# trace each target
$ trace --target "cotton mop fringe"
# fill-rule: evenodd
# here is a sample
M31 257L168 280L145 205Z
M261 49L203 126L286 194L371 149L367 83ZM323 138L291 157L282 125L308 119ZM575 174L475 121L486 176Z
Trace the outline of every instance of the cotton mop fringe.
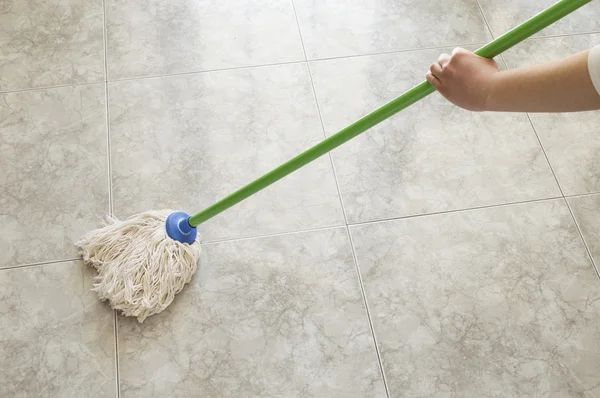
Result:
M197 268L200 252L199 238L191 245L171 239L167 234L165 228L166 217L173 212L171 210L145 212L120 221L115 218L108 218L105 226L83 236L76 244L80 248L84 261L98 270L93 289L98 294L101 300L108 300L110 305L127 316L135 316L142 323L146 317L163 311L190 280Z

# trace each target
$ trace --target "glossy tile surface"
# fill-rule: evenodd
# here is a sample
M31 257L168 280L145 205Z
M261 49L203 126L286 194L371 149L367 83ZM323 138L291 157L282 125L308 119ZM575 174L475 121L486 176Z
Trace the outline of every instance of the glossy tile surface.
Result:
M556 3L558 2L554 0L478 0L488 23L495 37L499 36L522 23ZM537 36L548 36L600 31L600 5L597 1L592 1L535 35Z
M31 0L0 0L0 91L14 90L35 87L97 82L104 80L103 12L101 0L55 0L42 2Z
M429 97L397 114L380 125L347 143L332 153L345 211L350 223L496 204L560 196L558 187L526 115L514 114L472 113L457 108L435 93ZM311 62L310 66L326 132L332 134L421 82L430 63L437 58L441 50L420 51Z
M0 397L114 397L116 389L115 372L115 351L113 313L104 303L97 302L97 296L91 290L93 272L78 261L32 267L0 270L0 380Z
M354 243L391 396L396 397L430 396L493 397L538 396L553 397L589 397L599 395L598 374L600 366L600 284L566 204L561 200L556 200L379 223L350 228Z
M114 83L110 87L110 105L113 181L115 212L120 218L150 208L177 208L190 212L198 212L313 145L324 138L306 65L287 65ZM344 221L330 160L325 156L203 225L199 231L205 240L249 236L327 226L343 225Z
M490 37L476 2L471 0L454 0L450 1L434 0L427 1L411 0L352 0L348 1L328 0L294 0L296 10L307 55L311 59L354 55L429 47L486 42Z
M94 85L0 94L0 210L0 267L37 262L75 258L78 254L72 243L90 229L98 226L102 218L108 211L108 186L105 115L105 94L103 85Z
M119 318L119 335L121 384L123 397L227 397L232 396L292 397L381 397L385 394L346 230L338 229L222 243L205 246L201 266L191 285L182 292L170 308L140 325L135 320Z
M600 141L598 137L600 122L600 112L588 112L553 114L529 114L539 136L560 185L565 195L573 195L600 192ZM507 52L504 57L509 68L519 67L553 61L590 48L600 43L600 34L530 40Z
M261 0L249 2L244 0L229 0L225 1L211 0L196 2L177 0L166 2L155 0L106 0L108 73L110 79L166 74L303 60L304 54L291 1L284 0Z
M600 266L600 195L597 194L578 197L568 198L568 201L579 226L581 230L586 243L597 267Z

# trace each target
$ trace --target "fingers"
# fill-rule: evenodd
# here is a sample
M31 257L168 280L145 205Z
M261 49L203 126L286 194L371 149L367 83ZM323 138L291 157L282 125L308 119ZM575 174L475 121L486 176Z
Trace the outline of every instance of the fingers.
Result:
M457 47L453 49L452 54L453 56L457 54L466 54L471 53L471 52L465 49L460 47Z
M426 80L437 90L439 90L441 87L441 82L430 72L429 71L426 75Z
M442 73L443 68L442 67L438 62L436 62L431 65L429 70L431 74L432 74L437 78L439 79Z
M451 56L445 53L442 53L439 57L437 62L439 63L442 68L451 61Z

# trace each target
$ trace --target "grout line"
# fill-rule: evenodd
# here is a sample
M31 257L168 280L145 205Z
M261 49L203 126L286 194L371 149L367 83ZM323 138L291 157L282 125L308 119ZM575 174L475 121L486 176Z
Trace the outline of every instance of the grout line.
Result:
M46 86L42 86L26 88L12 90L0 91L0 95L3 94L7 94L25 92L52 89L63 88L67 87L88 86L105 83L103 79L98 81L89 82L81 83L75 83L65 84Z
M582 242L597 276L600 280L600 273L585 239L583 233L567 199L561 186L547 154L539 136L535 127L530 117L529 113L525 113L535 134L541 149L545 157L549 167L553 175L561 194L562 198L566 205Z
M348 237L360 289L371 334L376 354L379 369L386 394L388 398L390 397L389 391L380 352L375 333L369 309L363 282L358 265L358 263L348 225L348 220L346 215L341 192L331 153L329 151L328 155L337 191L344 220L346 233ZM323 137L327 138L322 115L315 87L313 78L304 43L302 38L302 34L295 7L293 0L290 0L292 4L293 9L303 50L305 56L308 74L320 123L322 130Z
M319 227L290 231L250 236L219 239L212 240L201 243L203 246L222 243L249 240L282 236L321 231L346 227L351 227L376 224L408 219L417 218L447 214L505 207L524 204L542 202L560 199L565 199L561 196L553 196L549 197L512 202L500 203L495 204L469 207L433 212L394 217L366 221L351 223L344 225L338 225L323 227Z
M109 100L108 74L107 61L107 40L106 17L106 7L105 0L102 0L103 22L103 32L104 54L105 96L105 114L107 149L107 167L108 197L109 203L108 214L113 217L113 200L112 177L111 145L110 134Z
M584 246L589 258L598 278L600 279L600 272L593 257L582 231L578 222L571 207L569 202L566 197L563 197L564 202L565 202L573 220L582 242Z
M322 130L323 138L326 139L327 135L325 130L324 123L315 87L311 69L309 62L307 60L306 65L315 103L316 104L317 112ZM333 174L337 192L344 220L344 223L347 227L348 223L346 214L341 191L335 168L331 151L327 153ZM298 30L300 28L298 22ZM302 44L303 48L304 50L304 44Z
M438 45L425 47L404 49L384 51L378 52L357 54L337 56L329 57L317 58L308 60L308 62L313 62L333 60L365 57L381 55L392 54L399 54L403 53L424 51L431 50L437 50L450 48L457 47L470 47L484 45L486 42L476 41L478 42L462 43L456 44Z
M304 61L307 63L308 59L304 43L300 26L295 7L294 1L290 0L290 2L292 6L293 11L296 22L298 33L303 51L304 57Z
M565 198L576 198L581 197L592 196L600 194L600 191L596 191L598 192L593 192L581 194L577 194L565 195Z
M115 350L115 377L116 393L116 397L119 398L121 394L120 393L120 377L119 354L118 331L118 313L116 309L113 309L114 336Z
M110 133L109 100L108 69L107 50L107 35L106 12L106 1L102 0L103 28L104 71L105 107L106 139L107 159L107 172L108 194L108 214L113 217L113 201L112 178L111 146ZM115 367L114 371L115 377L115 393L117 398L121 397L120 388L119 357L118 332L118 315L117 310L113 309L113 325L114 347L114 353Z
M600 33L600 31L591 31L587 32L579 32L573 33L559 34L543 36L538 36L530 37L526 40L540 40L553 38L557 38L575 36L580 36L596 34Z
M309 59L308 59L303 42L298 21L296 19L302 45L305 59L301 60L269 63L219 68L211 69L180 72L164 74L131 77L108 80L111 82L118 82L136 80L140 80L166 77L217 72L226 71L275 66L332 60L364 57L391 54L413 52L447 48L452 47L465 47L481 45L486 43L480 41L476 42L457 44L439 45L427 47L402 49L368 53L346 55Z
M481 5L479 0L475 0L484 22L492 38L492 40L496 38L495 37L492 30L490 25L486 17L482 6Z
M209 245L216 244L231 242L251 240L281 236L291 235L311 232L331 230L345 227L345 225L333 225L335 226L317 227L304 229L291 231L273 233L257 235L253 236L239 237L219 239L202 242L201 241L201 245L205 246Z
M6 270L22 268L33 267L38 266L42 266L54 264L66 262L78 261L82 258L78 257L76 258L71 258L55 260L46 261L33 263L29 263L10 266L4 267L0 267L0 272Z
M452 44L448 44L424 47L402 49L368 53L344 55L301 60L259 64L219 68L202 70L203 69L181 72L162 74L130 77L113 79L108 79L105 65L105 77L104 81L98 81L34 87L11 90L0 91L0 95L5 94L60 88L82 86L88 86L96 84L142 80L187 75L226 71L275 66L333 60L365 57L389 54L397 54L429 50L444 49L452 47L470 47L482 45L486 43L478 41L479 42ZM545 39L596 34L600 34L600 30L587 32L531 37L522 41L525 42L532 40L541 40Z
M208 73L266 67L295 64L300 64L310 62L355 58L391 54L395 54L447 48L452 47L463 47L476 46L484 44L483 42L470 43L439 45L428 47L403 49L369 53L347 55L300 60L239 66L201 70L196 70L181 72L162 74L112 79L107 79L107 69L105 64L105 79L101 81L81 83L76 83L28 88L18 89L14 90L0 91L0 95L13 93L78 86L87 86L96 84L122 82L160 78Z
M296 64L300 64L306 62L305 60L299 60L295 61L290 61L270 63L250 65L239 66L219 68L202 70L197 70L181 72L163 74L140 76L123 78L113 79L108 82L120 82L150 79L189 75L198 74L217 72L239 70L255 68L278 66L283 65Z
M526 116L535 135L541 150L554 177L556 183L559 189L562 198L566 197L565 196L556 174L548 157L544 147L539 136L535 127L530 117L529 113L525 113ZM505 64L506 66L506 61Z
M374 345L381 375L387 397L389 398L390 394L381 354L375 332L366 294L363 280L359 265L353 240L348 226L346 226L346 230L349 241L355 267L363 300Z
M488 205L476 206L464 208L418 214L388 218L352 223L347 226L351 227L369 225L389 222L401 220L425 217L447 214L459 213L473 211L506 207L531 203L536 203L560 199L564 198L561 196L553 196L551 197L534 199L512 202Z

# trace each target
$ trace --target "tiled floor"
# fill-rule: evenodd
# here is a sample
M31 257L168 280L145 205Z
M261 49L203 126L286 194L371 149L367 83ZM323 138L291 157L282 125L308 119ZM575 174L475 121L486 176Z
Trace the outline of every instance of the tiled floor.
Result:
M0 0L0 397L600 397L600 282L593 261L600 265L600 112L562 115L482 114L463 112L434 95L202 226L203 252L198 274L167 311L142 323L115 314L89 290L94 272L79 261L72 242L111 212L120 217L148 209L175 208L196 212L423 80L426 67L442 52L457 45L474 48L550 4L554 0L293 0L219 1L95 0ZM497 59L501 66L511 68L557 58L600 43L600 6L595 2Z

